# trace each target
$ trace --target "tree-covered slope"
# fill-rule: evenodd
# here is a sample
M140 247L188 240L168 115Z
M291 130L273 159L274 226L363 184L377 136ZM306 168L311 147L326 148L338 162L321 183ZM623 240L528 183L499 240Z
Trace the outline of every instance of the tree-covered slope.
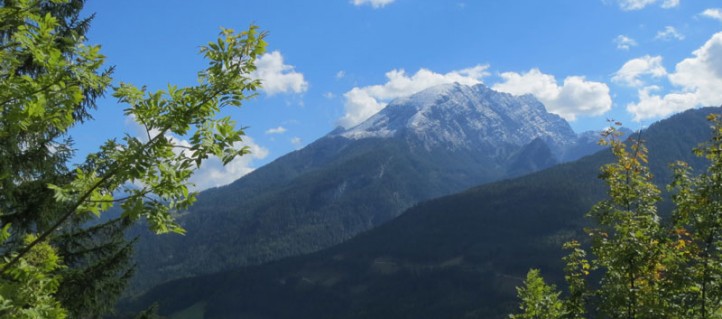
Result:
M561 243L582 235L581 228L589 222L583 216L592 204L604 196L606 188L597 178L599 166L613 160L609 152L604 151L571 163L559 165L534 174L481 186L456 194L418 204L397 218L342 244L313 254L285 259L261 266L250 267L171 282L157 287L127 306L133 309L158 300L163 313L172 314L191 306L204 307L205 318L503 318L516 306L515 289L529 268L540 268L546 277L558 281L561 277ZM653 125L641 134L650 149L650 166L661 184L668 182L671 175L666 166L672 161L684 160L699 168L705 163L691 154L691 148L710 137L705 115L720 108L706 108L683 113Z
M185 236L151 237L142 232L136 255L139 266L134 285L137 290L172 279L209 273L243 265L250 265L318 250L333 245L390 220L420 201L460 191L469 187L538 170L558 162L565 148L575 145L577 136L561 117L548 113L540 102L530 96L517 97L488 89L482 85L471 87L456 84L434 87L407 98L399 99L365 122L353 128L336 130L305 148L287 155L227 186L200 193L198 202L177 219L188 232Z

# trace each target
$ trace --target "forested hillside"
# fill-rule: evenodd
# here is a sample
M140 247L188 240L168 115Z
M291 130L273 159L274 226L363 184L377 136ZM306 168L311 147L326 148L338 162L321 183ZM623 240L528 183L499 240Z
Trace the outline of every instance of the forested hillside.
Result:
M315 251L341 242L358 233L385 223L419 201L453 193L469 187L546 168L560 162L576 158L601 147L588 147L589 139L579 139L565 120L548 112L540 102L530 95L518 97L494 91L482 85L471 86L448 84L433 87L408 97L398 99L363 123L348 129L338 129L306 147L282 157L227 186L202 192L193 206L177 218L187 232L184 236L164 236L159 238L142 231L137 250L138 273L134 279L135 292L154 284L177 278L209 273Z
M608 151L526 176L473 188L464 192L419 204L392 221L342 244L310 255L286 259L257 267L251 267L171 282L160 286L126 306L132 308L158 301L164 314L172 314L192 306L205 309L205 318L503 318L517 307L516 290L529 268L539 268L552 283L562 281L561 243L576 238L584 241L581 230L590 221L583 216L595 202L605 196L606 188L597 177L600 166L614 159ZM660 186L669 183L672 175L667 165L676 160L688 161L693 167L704 167L705 161L691 154L693 147L709 138L710 132L705 116L720 108L707 108L685 112L655 124L640 134L650 149L650 166Z

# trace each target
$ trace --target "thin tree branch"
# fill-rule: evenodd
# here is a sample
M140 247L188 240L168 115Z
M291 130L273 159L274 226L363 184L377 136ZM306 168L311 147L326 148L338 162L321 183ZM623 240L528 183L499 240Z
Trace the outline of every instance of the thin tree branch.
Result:
M46 239L66 221L71 217L82 204L86 202L92 193L99 188L107 181L116 175L123 167L131 163L119 163L116 167L112 169L107 173L82 195L60 219L49 228L45 230L42 234L18 252L18 254L14 257L0 269L0 275L4 274L13 266L36 245ZM150 146L157 142L171 127L169 124L154 137L146 143L140 151L143 152L150 148ZM209 102L224 91L226 87L218 89L201 102L194 107L197 108Z

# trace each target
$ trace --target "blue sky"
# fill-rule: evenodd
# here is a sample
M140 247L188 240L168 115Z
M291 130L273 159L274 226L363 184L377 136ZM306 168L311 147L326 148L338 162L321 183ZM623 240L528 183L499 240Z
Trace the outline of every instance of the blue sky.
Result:
M217 37L220 27L242 30L255 23L268 32L268 54L259 59L257 77L266 83L261 95L240 108L227 111L246 131L253 154L223 167L216 161L207 162L194 177L199 189L225 184L262 165L311 142L339 126L352 126L380 109L393 98L408 95L432 85L446 82L479 83L514 94L533 93L553 112L566 118L577 132L602 129L611 117L637 129L674 113L700 105L722 105L722 15L722 2L710 0L514 0L494 1L429 0L177 1L89 1L84 11L97 14L88 35L90 43L101 45L109 65L116 65L115 83L126 82L163 90L167 84L192 85L205 65L197 49ZM92 151L106 139L135 131L134 123L122 115L123 106L108 98L101 100L93 122L72 131L80 156Z

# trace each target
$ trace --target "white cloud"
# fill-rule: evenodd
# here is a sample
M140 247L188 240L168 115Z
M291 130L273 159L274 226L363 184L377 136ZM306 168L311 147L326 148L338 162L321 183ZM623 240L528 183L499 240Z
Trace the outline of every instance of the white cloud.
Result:
M262 80L262 88L268 95L272 95L280 93L304 93L308 88L308 83L304 78L304 74L294 71L294 66L284 64L283 57L279 51L274 51L269 53L265 53L256 60L256 64L257 70L252 73L251 77Z
M422 68L410 77L402 70L395 69L386 73L387 83L362 87L355 87L344 94L345 100L345 115L338 121L339 125L348 128L357 125L382 109L392 99L411 95L425 89L439 84L456 82L466 85L474 85L482 82L482 78L490 74L486 71L489 65L478 65L473 67L441 74Z
M649 86L639 90L639 103L631 103L627 105L627 111L633 114L635 121L640 121L644 119L666 116L675 113L683 111L693 107L697 104L697 99L694 93L687 92L685 93L671 93L663 96L654 94L651 92L661 90L656 86Z
M332 92L327 92L323 94L323 97L327 99L331 99L335 98L335 94Z
M640 78L643 76L650 76L655 78L659 78L664 76L668 73L662 64L662 56L654 56L646 55L642 57L633 59L627 62L616 72L612 78L612 81L620 84L635 87L640 87L645 85L645 82Z
M661 89L656 86L648 86L639 90L639 103L629 103L627 110L634 115L635 120L665 116L701 105L714 106L722 104L722 64L722 32L714 35L701 47L693 52L691 57L684 59L676 65L673 73L668 74L668 81L677 87L677 91L662 95L652 93Z
M286 132L288 130L282 126L277 126L279 127L269 129L265 131L265 134L281 134Z
M633 10L638 10L642 9L647 6L657 1L655 0L618 0L618 3L621 9L626 11Z
M352 3L356 6L366 5L370 5L374 8L381 8L385 6L394 2L396 0L352 0Z
M637 46L637 42L635 40L624 35L619 35L614 39L614 43L616 43L617 47L617 49L624 50L629 50L632 46Z
M722 69L722 31L711 37L702 47L693 52L693 57L685 59L676 65L675 72L669 76L671 82L676 85L683 87L685 91L693 92L697 95L699 103L706 105L717 105L722 103Z
M588 81L582 76L572 76L566 77L562 85L558 84L554 76L542 73L539 69L534 68L525 73L506 72L500 75L504 81L493 85L492 89L517 95L532 94L544 104L549 112L557 114L568 120L575 120L578 115L600 115L611 109L612 102L609 93L609 88L605 83Z
M670 26L666 26L664 30L658 31L655 37L655 39L660 40L670 40L674 39L678 40L682 40L686 37L678 31L674 27Z
M661 7L665 9L673 8L679 6L680 0L662 0L664 1L654 0L618 0L619 7L623 10L626 11L639 10L643 9L648 6L656 3L661 2Z
M679 6L680 0L666 0L662 3L661 7L667 9Z
M224 166L219 158L212 156L205 160L201 165L194 173L189 180L196 185L193 189L198 191L213 187L218 187L228 184L255 170L252 166L253 161L265 158L269 153L268 149L255 144L251 137L245 136L242 142L234 144L234 147L239 148L245 146L249 147L251 153L240 157L238 157Z
M346 74L344 70L341 70L337 72L335 76L337 78L335 79L340 79L344 78Z
M722 9L716 8L709 8L711 9L707 9L701 13L702 16L710 18L717 20L722 21Z
M302 142L302 139L299 137L292 137L290 140L291 144L295 147L297 148L301 146Z

